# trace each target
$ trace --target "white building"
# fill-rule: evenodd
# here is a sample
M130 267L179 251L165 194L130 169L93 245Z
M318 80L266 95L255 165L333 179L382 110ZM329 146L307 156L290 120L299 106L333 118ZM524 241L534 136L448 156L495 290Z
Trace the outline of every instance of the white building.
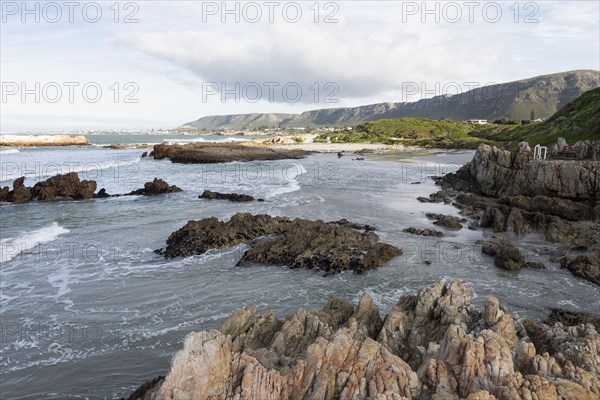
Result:
M470 119L466 121L468 122L467 123L473 124L484 125L488 123L489 122L485 119Z

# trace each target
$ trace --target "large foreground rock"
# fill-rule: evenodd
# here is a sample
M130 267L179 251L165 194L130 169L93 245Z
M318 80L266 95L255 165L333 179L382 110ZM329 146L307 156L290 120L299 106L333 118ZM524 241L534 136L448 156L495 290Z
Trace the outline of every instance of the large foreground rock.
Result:
M564 328L560 323L553 326L515 320L495 297L488 297L482 310L478 311L472 303L472 291L466 283L442 281L420 290L416 296L403 296L383 320L371 297L365 293L356 307L334 295L320 312L312 312L301 308L281 321L270 310L258 315L253 305L236 312L217 330L189 333L182 349L173 356L170 370L164 379L145 386L149 397L138 397L155 400L180 399L320 399L523 399L597 399L600 395L600 336L592 324Z
M293 268L319 269L329 272L338 272L349 269L359 273L369 269L376 268L395 257L401 254L400 250L388 244L380 243L377 235L371 231L371 227L352 224L344 220L336 222L311 221L302 219L291 220L285 217L272 217L268 215L253 215L245 213L237 213L227 222L220 221L216 218L210 218L197 221L189 221L184 227L170 235L167 241L167 247L164 253L168 258L203 254L210 249L228 247L242 243L251 245L239 261L238 265L263 264L286 266Z
M189 143L191 144L179 145L159 144L155 146L152 154L155 159L162 159L167 158L176 163L222 163L236 161L271 160L290 159L298 159L306 157L310 152L299 150L287 150L238 144L234 143Z

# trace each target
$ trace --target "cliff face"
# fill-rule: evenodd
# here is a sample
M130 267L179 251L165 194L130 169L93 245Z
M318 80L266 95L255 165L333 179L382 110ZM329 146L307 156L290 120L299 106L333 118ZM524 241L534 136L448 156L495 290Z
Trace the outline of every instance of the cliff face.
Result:
M590 399L600 396L600 336L593 324L564 327L560 323L550 327L516 319L493 297L488 297L481 313L472 305L472 289L463 282L442 281L423 289L415 296L404 296L383 320L371 297L365 294L356 307L344 299L332 297L322 311L312 312L300 308L283 322L270 311L256 317L256 308L251 306L236 312L217 330L190 333L183 347L173 358L170 371L164 380L153 381L144 393L137 392L135 399L274 399L455 399L533 399L537 398Z
M516 153L481 144L469 166L471 177L477 182L479 190L485 195L497 197L505 195L510 196L524 195L529 196L544 196L576 199L581 200L600 200L600 162L589 160L533 160L533 152L528 144L522 144Z

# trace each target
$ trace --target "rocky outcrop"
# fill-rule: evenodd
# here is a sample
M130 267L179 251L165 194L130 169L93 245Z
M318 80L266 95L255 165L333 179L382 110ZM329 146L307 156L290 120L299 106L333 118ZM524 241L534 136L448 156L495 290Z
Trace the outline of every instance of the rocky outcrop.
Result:
M480 145L468 168L472 179L477 183L478 190L483 194L497 197L502 195L513 196L523 195L532 197L537 196L545 196L574 199L578 201L585 200L600 200L600 165L597 161L555 160L533 160L533 152L527 143L521 143L518 151L514 153L484 144Z
M94 193L96 189L96 182L92 180L80 180L77 172L73 172L66 174L53 176L45 181L36 183L33 188L24 186L24 177L16 179L13 183L13 190L9 191L7 186L1 189L0 201L6 201L16 203L24 203L34 199L46 201L62 198L66 198L78 200L90 199L94 197Z
M208 191L210 190L206 190L198 197L210 200L218 199L223 200L227 200L233 202L249 202L254 200L254 197L249 195L243 194L238 194L234 193L232 194L228 194L216 192Z
M163 194L170 193L180 192L183 190L178 187L174 185L170 185L163 180L158 178L154 178L153 182L146 182L143 188L132 191L126 195L139 195L150 196Z
M521 143L518 153L512 153L482 144L470 162L457 171L436 180L443 190L424 199L432 202L447 201L446 196L451 196L460 213L474 221L469 226L493 229L495 233L511 232L518 237L530 233L542 233L545 239L558 245L561 256L555 258L561 262L561 266L568 269L575 275L600 285L600 163L596 161L552 160L533 160L532 153L527 143ZM509 251L514 257L505 258L502 252L496 259L496 265L513 268L520 268L524 265L514 251ZM541 267L530 262L531 267ZM486 250L491 250L488 242Z
M298 159L306 157L310 152L299 150L287 150L239 144L235 143L191 143L183 145L177 145L161 144L155 145L152 156L156 159L162 159L167 158L176 163L223 163L235 161L271 160L290 159Z
M369 295L365 294L355 308L347 301L333 296L320 312L312 312L301 308L282 322L270 311L257 315L254 305L236 312L217 330L190 333L186 338L183 348L173 356L170 369L163 382L158 381L152 387L151 400L184 399L443 399L594 399L600 397L600 336L592 324L564 328L560 323L553 326L515 319L495 297L488 297L481 312L474 308L470 286L462 282L441 281L410 296L403 296L383 320Z
M379 242L378 236L368 229L354 229L363 227L352 224L345 220L329 223L299 219L291 220L285 217L273 217L266 215L253 215L245 213L237 213L227 223L211 218L195 221L189 221L184 227L169 236L164 254L168 258L203 254L210 249L228 247L244 243L250 246L238 262L239 266L254 264L284 265L293 268L319 269L328 272L338 272L350 269L359 274L369 269L376 268L395 257L401 254L400 250L393 246Z
M0 188L0 201L4 201L16 203L23 203L33 200L47 201L61 199L82 200L96 198L118 197L123 195L109 195L104 188L95 193L97 185L96 181L92 180L81 180L76 172L72 172L67 174L53 176L45 181L36 183L32 188L24 185L24 177L19 178L13 182L13 191L6 187ZM124 195L156 195L167 193L179 192L183 190L174 185L170 185L161 179L156 178L151 182L146 182L143 188L136 190Z

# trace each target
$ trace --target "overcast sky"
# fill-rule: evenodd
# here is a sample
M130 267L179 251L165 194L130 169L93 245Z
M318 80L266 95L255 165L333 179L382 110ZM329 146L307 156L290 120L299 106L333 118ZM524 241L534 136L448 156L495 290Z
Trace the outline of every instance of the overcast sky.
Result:
M539 2L428 2L426 11L420 2L385 1L291 2L227 2L228 14L220 2L172 1L121 2L116 7L114 1L69 6L65 3L29 2L25 11L21 2L2 1L1 58L2 101L0 118L2 132L52 131L59 130L173 128L206 115L258 112L300 112L316 108L352 106L381 102L409 101L476 86L577 69L600 69L600 6L598 1ZM428 92L415 94L416 85ZM218 93L218 87L227 89L226 94Z

